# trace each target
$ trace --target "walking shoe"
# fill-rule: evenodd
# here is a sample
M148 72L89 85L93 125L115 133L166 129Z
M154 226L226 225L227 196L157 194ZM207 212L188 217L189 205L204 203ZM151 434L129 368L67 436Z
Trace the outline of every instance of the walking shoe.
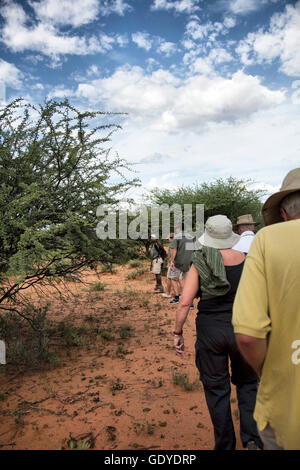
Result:
M155 291L159 293L163 293L164 292L164 288L161 286L156 286L154 290Z
M249 450L263 450L254 442L256 441L251 440L247 442L246 449Z
M178 299L174 298L171 302L170 300L170 304L174 304L179 302L179 297Z
M173 297L171 295L166 293L162 293L162 297L169 298Z

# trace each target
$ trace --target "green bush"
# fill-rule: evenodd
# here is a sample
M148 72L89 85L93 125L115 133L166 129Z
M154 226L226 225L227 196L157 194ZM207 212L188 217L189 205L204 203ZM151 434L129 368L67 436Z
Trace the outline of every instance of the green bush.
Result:
M122 174L131 170L131 164L117 156L111 155L109 144L112 134L121 127L112 123L112 113L77 110L66 100L59 101L49 100L42 105L33 105L20 98L0 109L0 173L1 177L0 208L1 223L0 230L0 312L5 315L11 309L35 329L30 310L25 311L23 302L25 289L54 286L63 292L61 280L80 280L83 268L97 269L99 264L110 265L138 257L137 242L118 239L101 239L96 230L103 217L98 214L98 208L103 205L118 206L120 200L129 189L139 185L139 180Z
M109 332L102 331L100 335L101 338L107 341L111 341L115 339L114 338Z
M147 270L146 268L141 268L139 269L135 269L129 273L128 274L126 277L126 279L131 280L131 279L135 279L144 274L148 271Z
M173 382L174 384L179 386L185 390L188 391L198 390L201 387L199 379L195 379L194 382L191 383L189 379L187 374L183 372L178 372L173 370Z
M87 333L87 329L83 326L77 327L67 322L61 321L58 326L58 331L60 335L64 340L67 346L79 346L85 344L86 340L85 337Z
M111 263L106 263L108 264L103 264L100 269L101 271L101 273L106 273L115 274L117 272L116 269L115 265Z
M136 268L140 267L143 262L141 259L133 259L129 261L128 264L130 268Z
M133 327L130 325L128 324L124 324L119 327L119 332L120 338L124 339L129 337L132 336L133 332Z
M101 292L105 290L106 284L99 281L100 282L97 282L91 286L89 290L91 291L89 292Z

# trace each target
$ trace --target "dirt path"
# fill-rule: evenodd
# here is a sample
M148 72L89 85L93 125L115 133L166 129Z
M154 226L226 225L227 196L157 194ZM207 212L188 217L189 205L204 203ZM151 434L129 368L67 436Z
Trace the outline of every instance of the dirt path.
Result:
M176 306L169 305L169 301L154 293L154 277L149 271L135 279L128 280L127 275L133 270L126 267L119 267L115 274L101 274L101 282L106 284L104 289L92 292L83 286L70 283L69 288L76 296L66 304L60 302L54 294L49 315L58 320L68 319L73 324L87 324L93 333L84 345L65 349L59 366L25 372L20 372L7 366L0 366L0 448L4 450L52 450L78 448L132 450L136 449L201 450L213 448L213 431L194 359L195 330L194 326L195 310L190 312L185 329L186 351L183 358L176 356L173 349L172 329ZM236 396L233 389L232 406L237 436L237 450L242 448L238 435L239 427ZM90 275L88 280L91 284L100 280L94 275Z

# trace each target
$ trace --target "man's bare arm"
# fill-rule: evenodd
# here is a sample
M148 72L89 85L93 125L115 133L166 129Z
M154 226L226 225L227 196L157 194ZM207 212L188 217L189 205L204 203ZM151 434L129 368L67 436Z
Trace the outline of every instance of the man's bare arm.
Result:
M174 268L174 262L177 252L177 251L174 247L171 252L171 267Z
M260 378L263 366L267 351L267 340L264 338L257 338L250 336L238 333L236 333L236 340L241 353L245 359L255 371Z

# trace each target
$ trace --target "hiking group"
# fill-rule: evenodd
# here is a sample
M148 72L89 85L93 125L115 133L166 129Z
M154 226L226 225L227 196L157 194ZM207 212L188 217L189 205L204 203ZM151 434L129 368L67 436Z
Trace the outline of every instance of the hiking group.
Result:
M174 292L174 297L170 302L170 304L175 304L179 302L180 294L183 288L185 279L190 268L195 245L194 239L189 233L184 231L184 223L179 224L175 225L175 234L171 233L169 237L169 247L167 255L162 245L158 240L155 234L151 234L151 246L150 253L152 260L152 271L156 278L156 285L155 290L161 292L163 297L172 298L171 292ZM162 283L161 276L161 272L164 261L167 257L168 262L167 275L166 274L167 282L165 292Z
M284 179L280 190L269 197L263 205L262 214L265 226L256 233L257 225L250 214L239 216L234 227L226 215L218 215L207 218L204 232L191 250L192 238L183 231L183 226L176 226L175 235L171 234L169 240L167 283L165 293L155 265L161 268L162 262L154 264L153 272L157 277L157 289L165 297L170 297L173 289L174 297L170 304L178 304L173 332L175 352L179 355L184 354L183 328L193 302L197 299L195 359L214 430L215 450L235 450L236 440L230 405L231 383L235 385L239 411L241 441L244 448L250 450L300 450L300 410L298 396L300 388L300 255L299 244L300 222L300 167L289 172ZM153 234L152 246L158 241Z

